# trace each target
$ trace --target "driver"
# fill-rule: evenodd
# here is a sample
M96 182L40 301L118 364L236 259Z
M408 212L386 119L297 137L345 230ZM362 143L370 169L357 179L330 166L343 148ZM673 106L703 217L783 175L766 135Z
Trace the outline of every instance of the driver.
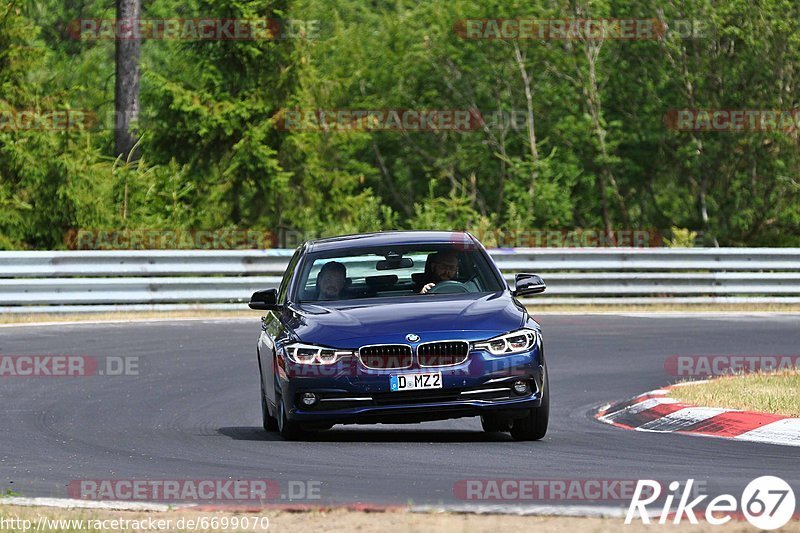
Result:
M458 273L458 256L456 252L437 252L429 256L430 268L427 279L419 292L421 294L425 294L439 282L454 280Z
M323 265L317 277L316 283L318 290L318 300L336 300L342 298L342 292L346 283L346 268L344 264L334 261L329 261Z

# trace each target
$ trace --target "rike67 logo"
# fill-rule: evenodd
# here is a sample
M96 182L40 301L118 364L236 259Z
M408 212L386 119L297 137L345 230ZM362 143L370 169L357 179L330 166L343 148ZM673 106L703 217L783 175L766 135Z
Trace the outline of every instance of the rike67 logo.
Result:
M734 515L743 514L747 521L754 526L763 530L772 530L780 528L787 524L794 515L796 502L794 493L790 485L781 478L773 476L762 476L751 481L745 488L739 502L733 495L725 494L716 497L705 503L704 516L707 523L713 525L722 525L730 521ZM677 480L669 484L669 491L659 512L646 507L662 497L661 483L651 480L639 480L626 516L625 524L631 524L637 514L643 524L650 524L650 517L658 517L658 524L666 524L671 517L672 524L680 524L684 516L692 524L699 524L695 511L700 512L708 495L701 495L690 501L694 479L688 479L681 494L677 492L682 486ZM673 511L673 501L678 500L677 508Z

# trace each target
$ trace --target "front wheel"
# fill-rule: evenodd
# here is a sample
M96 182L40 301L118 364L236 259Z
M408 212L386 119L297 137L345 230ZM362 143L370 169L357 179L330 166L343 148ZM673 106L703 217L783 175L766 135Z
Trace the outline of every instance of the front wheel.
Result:
M549 420L549 379L545 371L545 377L543 385L543 394L540 407L533 408L528 416L524 418L514 420L510 431L511 435L515 440L522 441L534 441L542 439L547 432Z
M290 421L287 417L284 405L282 398L278 398L278 430L282 438L286 440L301 440L309 434L300 425L295 422Z
M266 400L262 392L262 398L261 402L262 406L262 424L265 431L269 432L273 432L279 430L278 424L278 420L270 415L268 409L267 405Z
M262 419L262 425L265 431L269 432L273 432L279 429L278 426L278 420L270 415L268 408L264 387L263 380L262 376L261 387L261 397Z

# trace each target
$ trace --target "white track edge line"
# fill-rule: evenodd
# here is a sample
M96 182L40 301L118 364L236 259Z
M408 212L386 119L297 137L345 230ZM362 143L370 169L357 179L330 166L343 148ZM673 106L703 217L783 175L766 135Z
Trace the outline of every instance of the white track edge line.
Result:
M143 502L119 501L101 501L59 498L33 497L1 497L0 505L9 505L30 507L35 506L68 509L85 509L127 511L163 512L194 507L197 504L190 504L180 503L171 505Z
M200 321L249 321L259 318L254 315L254 317L226 317L222 316L216 317L212 316L206 317L189 317L157 318L132 318L126 319L73 321L36 322L28 323L14 323L0 324L0 328L29 327L41 327L60 326L67 325L71 326L78 325L104 325L154 322L158 323L171 322Z
M409 512L418 513L444 513L467 514L488 514L534 516L582 517L587 518L625 518L628 509L624 507L580 505L540 505L486 504L472 505L462 504L460 505L428 505L412 506Z
M419 513L444 513L489 515L549 516L596 518L618 518L626 516L627 511L625 507L580 505L510 505L506 504L488 505L418 505L407 508L406 512ZM66 509L84 509L118 511L162 512L189 509L199 506L196 504L177 504L173 505L124 501L98 501L60 498L20 497L2 497L0 501L0 505L34 507L32 506ZM236 508L231 508L231 512L235 512Z

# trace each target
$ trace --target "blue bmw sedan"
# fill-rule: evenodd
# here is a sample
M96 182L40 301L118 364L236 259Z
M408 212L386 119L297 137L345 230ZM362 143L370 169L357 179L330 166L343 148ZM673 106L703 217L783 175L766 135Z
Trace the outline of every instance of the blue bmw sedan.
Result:
M249 308L266 311L257 348L264 430L278 431L284 439L303 439L337 424L406 423L479 416L485 432L509 432L517 440L539 440L546 434L549 415L549 386L541 329L517 298L544 291L544 282L536 274L518 274L512 291L484 247L468 232L402 231L343 236L310 241L299 246L289 263L279 288L254 292Z

